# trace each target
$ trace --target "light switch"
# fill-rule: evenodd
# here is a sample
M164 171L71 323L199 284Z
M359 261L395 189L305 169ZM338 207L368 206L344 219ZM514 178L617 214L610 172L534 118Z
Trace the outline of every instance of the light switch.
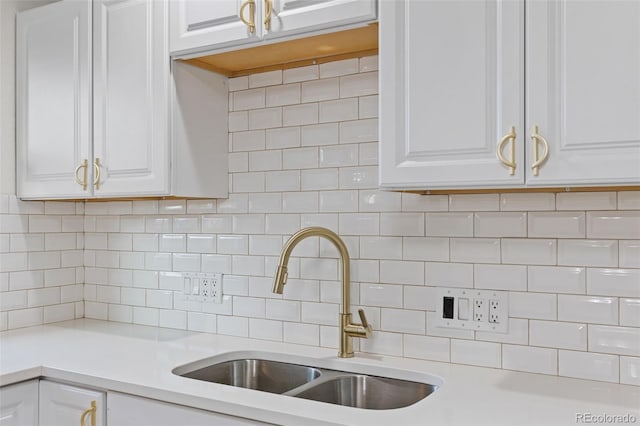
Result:
M200 280L201 279L195 278L193 279L192 280L192 289L191 294L194 295L199 295L200 293Z
M468 320L469 318L470 309L469 300L468 298L458 298L458 319L463 320Z
M184 278L184 294L188 295L191 294L191 278Z

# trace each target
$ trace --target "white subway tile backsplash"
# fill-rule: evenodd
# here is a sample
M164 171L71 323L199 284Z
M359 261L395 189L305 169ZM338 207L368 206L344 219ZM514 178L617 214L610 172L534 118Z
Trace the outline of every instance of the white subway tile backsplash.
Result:
M287 69L283 71L283 82L288 83L304 81L311 80L319 78L319 69L318 65L304 66L306 67L293 68Z
M412 335L405 335L403 342L403 353L405 357L422 359L435 361L448 362L450 361L450 339L446 338Z
M558 320L563 321L568 321L583 322L601 324L618 324L618 299L610 297L587 296L565 295L558 295Z
M548 237L565 238L584 238L586 233L585 228L585 216L584 212L532 212L528 214L528 237L533 238Z
M576 193L558 193L556 196L556 206L557 210L607 210L616 208L616 192L578 192Z
M474 230L474 224L473 220L474 216L472 213L426 213L426 236L453 237L472 237Z
M499 211L499 194L454 194L449 196L449 211Z
M619 357L617 356L594 353L560 350L558 356L559 365L558 372L560 376L611 382L619 382Z
M617 208L621 210L640 210L640 191L622 191L618 193L618 203Z
M620 321L620 325L625 326L640 327L640 299L621 298L619 301L620 305L619 309Z
M611 240L577 240L558 240L558 264L572 266L599 266L604 267L611 266L615 267L618 263L618 245L617 241Z
M403 306L405 309L409 309L431 311L435 311L437 302L436 291L435 287L412 286L404 286L404 291L403 298L404 296Z
M469 288L473 288L473 265L465 263L457 263L425 262L425 281L426 285L433 286L458 287Z
M508 333L502 333L483 331L476 331L476 340L480 340L519 345L527 345L529 342L529 322L527 319L509 318L508 323Z
M496 343L485 342L469 340L463 340L451 339L451 362L455 363L475 365L485 367L500 368L502 362L501 345Z
M34 307L50 305L55 305L60 304L60 287L51 287L53 288L32 289L27 291L27 307Z
M553 265L556 265L557 251L557 245L556 240L550 239L502 239L501 244L502 256L502 263L509 264Z
M636 239L640 238L640 211L606 211L602 212L587 212L587 238L594 238Z
M361 190L359 194L359 212L386 212L401 211L402 194L395 192L372 190Z
M450 241L451 261L465 263L500 263L500 240L496 239L482 238L452 238Z
M235 92L233 95L233 110L237 111L261 108L265 107L265 88L260 88L256 89Z
M609 353L621 355L640 356L640 336L636 328L626 327L603 326L595 325L589 325L589 352Z
M321 147L319 150L319 167L325 168L328 167L341 167L354 166L358 165L358 146L355 144L350 144L346 145L340 145ZM336 168L335 172L337 175L338 171Z
M527 291L527 271L526 266L516 265L483 265L479 264L474 266L474 287L481 289L507 290L516 291Z
M338 181L338 169L312 169L308 170L303 170L300 172L301 182L301 187L303 191L328 190L333 190L338 189L339 184Z
M325 101L319 103L319 122L322 123L344 121L354 120L358 119L358 98L352 98L348 99Z
M537 266L528 266L528 290L534 292L582 294L585 294L586 272L585 268L573 267Z
M305 126L301 127L301 140L302 146L310 146L333 145L338 143L338 123L328 123L324 124L321 124Z
M566 349L587 351L587 324L563 322L530 320L529 344L537 346Z
M402 193L402 211L409 211L440 212L448 210L448 196L444 195L423 195L408 193Z
M403 336L401 334L378 331L376 334L376 339L362 339L360 342L360 351L393 356L402 356L402 340Z
M378 95L371 95L367 96L359 97L359 119L374 118L378 118Z
M399 309L381 308L381 312L380 329L384 331L413 334L424 335L426 330L426 314L424 311Z
M369 120L359 119L361 120L347 121L340 123L340 143L357 143L378 141L378 119L367 119Z
M366 237L364 236L360 238L360 257L364 259L383 259L400 260L402 257L402 237Z
M323 78L319 80L308 81L301 84L301 100L303 103L308 102L314 102L335 99L339 98L339 78Z
M640 358L634 357L630 357L620 356L620 383L633 385L640 386Z
M425 237L405 237L403 240L403 259L408 260L437 261L444 262L449 261L449 238Z
M398 261L386 260L380 260L380 282L395 284L424 285L425 280L424 275L425 268L423 262Z
M265 188L267 192L294 191L299 191L301 187L301 170L292 170L290 171L277 171L265 173ZM281 207L281 194L252 194L251 200L249 200L249 210L254 212L256 211L273 212L276 200L277 200L277 207L275 211L280 211Z
M359 72L359 63L357 58L356 58L327 62L319 65L320 78L326 78L340 76L344 75L355 74Z
M506 193L500 195L500 210L505 211L535 211L554 210L556 205L555 193Z
M416 236L420 237L425 235L424 226L425 222L423 213L380 213L380 235L395 236L408 236L406 237Z
M283 107L283 114L282 121L284 126L298 126L318 123L319 115L319 108L317 103L309 103L307 104L303 104Z
M509 317L522 318L539 319L554 320L558 319L558 303L557 298L561 297L554 294L515 292L509 292ZM564 320L570 320L581 321L578 319L574 319L568 318Z
M382 284L360 283L360 304L368 306L373 306L397 308L401 308L403 304L402 285Z
M508 345L502 345L502 368L510 370L515 370L543 374L556 375L558 371L558 351L554 349L550 349L524 346Z
M619 243L619 266L625 268L640 268L640 240L620 240Z
M358 96L364 96L378 93L378 72L370 72L364 73L340 77L340 98L348 98Z
M482 212L474 214L474 235L477 237L527 237L527 213L521 212Z
M625 297L640 297L640 270L636 269L617 269L613 268L609 269L591 268L587 268L587 293L595 295L620 296Z
M241 337L248 337L249 329L249 323L248 318L228 316L224 315L217 315L217 329L219 334L236 336Z
M228 89L230 92L242 90L245 90L249 88L248 77L249 76L240 76L242 77L229 78L228 81Z
M277 149L299 147L301 143L301 134L300 127L285 127L283 128L266 130L265 138L266 149ZM258 149L264 149L263 147Z

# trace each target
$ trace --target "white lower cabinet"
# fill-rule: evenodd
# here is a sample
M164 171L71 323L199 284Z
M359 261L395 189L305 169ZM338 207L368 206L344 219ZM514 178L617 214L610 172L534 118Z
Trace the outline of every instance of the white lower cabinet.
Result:
M16 384L0 388L0 426L38 426L38 380L32 380L30 381Z
M106 426L106 393L70 385L53 382L41 379L39 386L39 426L79 425L86 426ZM95 417L95 422L91 419Z
M108 426L138 426L142 425L169 426L179 425L184 426L197 426L204 425L211 426L220 425L231 426L254 425L263 425L268 424L237 417L231 416L149 399L109 391L107 404L108 414Z

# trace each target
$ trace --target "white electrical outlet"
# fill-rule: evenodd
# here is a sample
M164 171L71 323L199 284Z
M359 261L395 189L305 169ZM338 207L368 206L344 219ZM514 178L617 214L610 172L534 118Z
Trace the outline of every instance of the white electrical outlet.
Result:
M184 289L183 293L186 300L196 301L208 303L222 303L222 289L223 273L188 273L183 273L184 285Z
M438 327L464 329L477 331L508 332L508 292L502 291L453 288L443 288L437 288L436 295L437 299L435 325Z

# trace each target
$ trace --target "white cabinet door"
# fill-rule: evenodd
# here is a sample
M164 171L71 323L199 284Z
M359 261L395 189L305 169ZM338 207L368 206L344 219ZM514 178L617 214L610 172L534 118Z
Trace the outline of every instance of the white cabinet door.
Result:
M146 0L94 0L94 159L99 164L91 169L100 170L100 179L95 188L95 195L101 197L125 195L161 195L169 193L169 64L167 33L168 19L166 1Z
M40 426L78 425L84 412L91 407L92 401L96 402L96 426L105 426L106 422L106 397L105 393L64 384L41 380L39 386L39 406ZM85 417L85 426L91 425L90 414Z
M76 182L75 170L80 181L90 180L90 174L86 167L80 167L84 161L91 162L91 88L90 1L63 1L17 14L16 84L17 188L19 197L28 198L48 197L53 198L81 198L91 195L91 185L84 186Z
M232 416L225 415L144 398L137 397L113 392L108 392L108 426L138 426L142 425L165 426L173 426L177 425L186 426L222 425L227 426L254 426L267 424L259 422Z
M527 184L544 186L563 185L636 184L640 183L640 2L633 0L619 0L597 1L537 0L527 2L527 71ZM548 143L549 151L547 160L540 166L538 176L534 175L531 164L534 160L533 143L529 138L535 126ZM543 147L541 142L538 155L542 158Z
M274 37L335 27L366 21L375 20L376 16L376 0L317 0L313 1L305 0L269 0L272 5L272 12L270 22L265 24L267 37ZM264 7L265 13L269 9Z
M256 26L255 30L252 34L247 25L240 19L240 10L243 4L248 2L241 0L171 0L170 4L171 24L171 35L170 48L171 52L186 52L208 46L220 47L230 45L246 43L259 40L262 36L262 28L260 21L262 4L261 0L257 0L253 7ZM245 19L250 20L250 5L243 10Z
M0 388L0 426L38 426L38 379L27 382L13 385Z
M524 102L523 32L524 6L520 1L476 0L453 1L445 0L380 1L380 185L384 188L465 188L477 186L515 186L524 184L523 112ZM514 156L516 167L513 175L496 157L497 143L513 127L515 131ZM503 152L506 159L511 160L510 143L506 142Z

